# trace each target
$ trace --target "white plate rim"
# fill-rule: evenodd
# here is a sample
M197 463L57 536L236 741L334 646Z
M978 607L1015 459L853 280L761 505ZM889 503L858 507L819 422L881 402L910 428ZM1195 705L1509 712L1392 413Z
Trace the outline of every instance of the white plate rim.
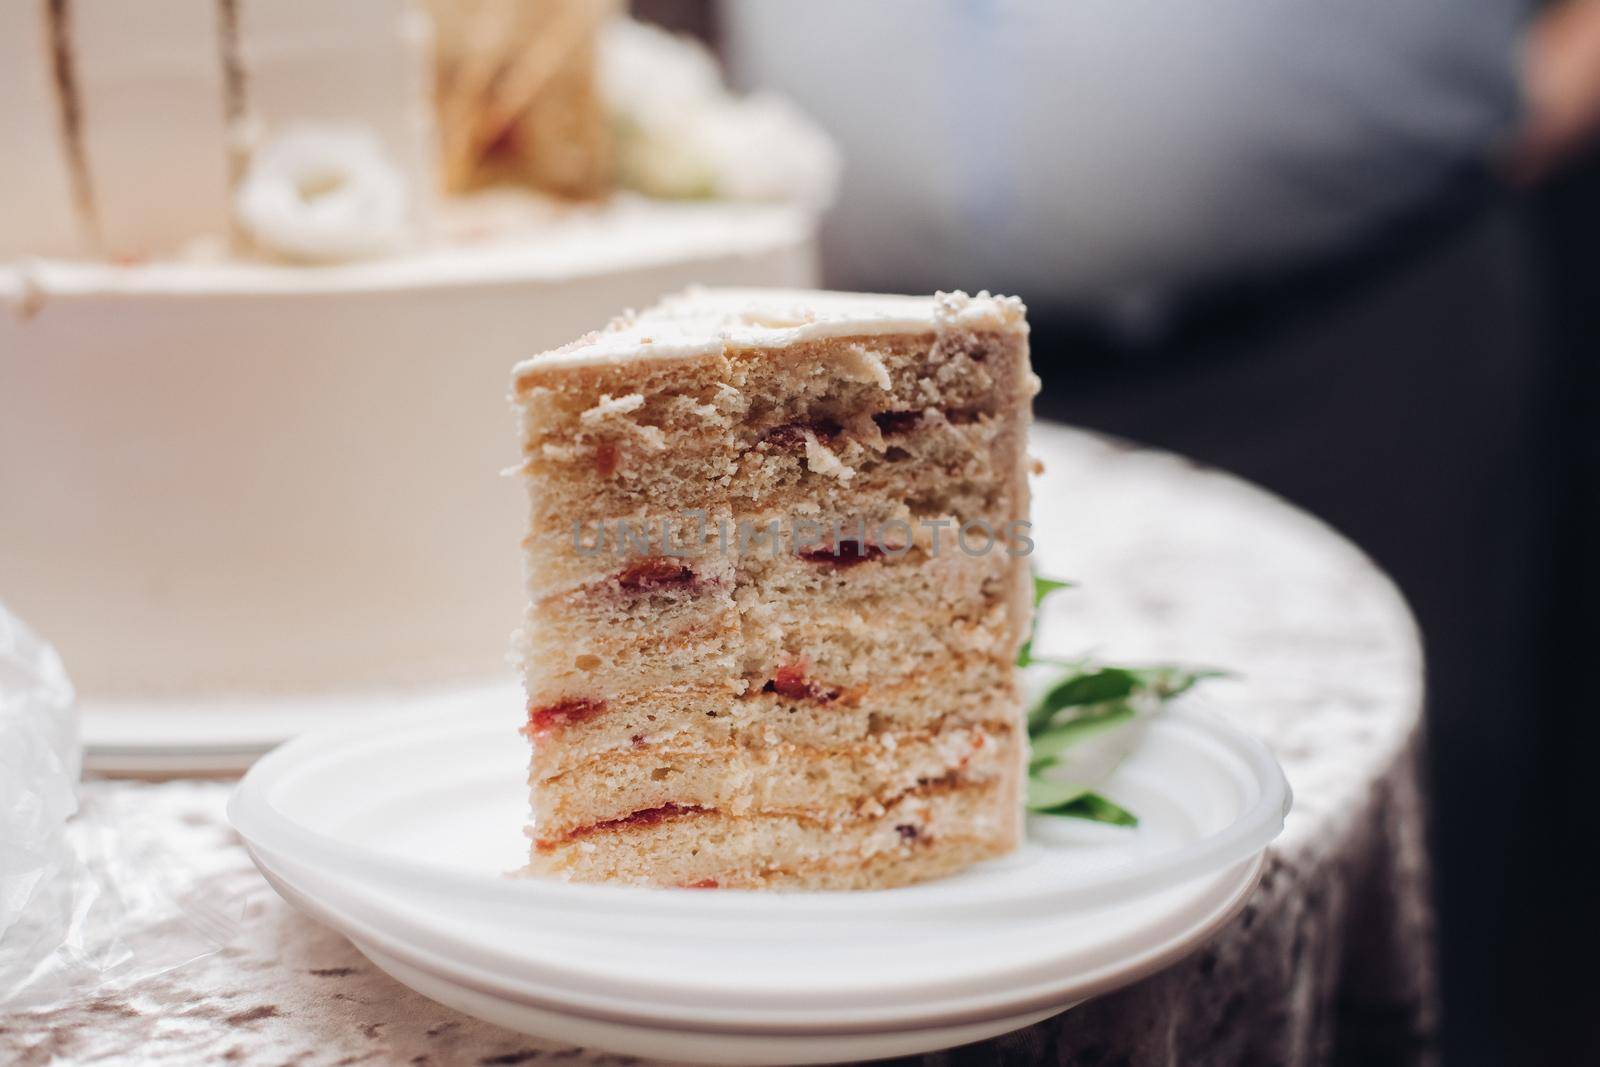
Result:
M991 997L981 1008L973 1007L973 997L931 1003L917 997L903 1013L883 1012L879 1018L842 1021L824 1016L808 1024L798 1020L764 1024L756 1020L683 1022L684 1006L674 1004L663 1011L625 1007L615 1000L608 1006L565 999L541 986L542 992L529 992L532 986L414 945L402 937L355 918L341 908L313 894L252 852L266 879L293 906L349 938L357 946L372 945L409 966L482 995L541 1010L596 1020L698 1033L762 1036L881 1033L922 1030L932 1026L973 1024L1070 1006L1131 984L1183 958L1223 928L1242 910L1259 882L1267 858L1263 852L1236 866L1240 873L1218 892L1202 915L1184 929L1097 971L1072 973L1052 983L1039 982L1005 999Z
M1174 942L1209 919L1258 879L1266 858L1262 852L1230 868L1212 874L1199 895L1170 906L1157 919L1121 933L1115 941L1098 946L1087 961L1076 946L1043 952L1004 970L982 974L942 974L931 980L887 982L869 992L854 990L848 996L806 1000L817 992L746 991L734 987L681 989L661 980L565 966L547 956L533 962L456 930L429 923L427 913L396 911L393 897L378 897L347 885L319 884L316 873L250 848L252 858L262 870L300 895L348 916L352 907L366 908L391 941L442 960L460 960L484 981L502 981L510 988L543 990L545 1000L580 994L589 998L585 1003L670 1003L676 1012L692 1011L709 1000L740 1005L717 1011L718 1019L804 1016L818 1012L871 1016L908 997L920 1005L951 1006L989 1000L996 984L1021 982L1024 988L1055 987L1057 974L1066 966L1077 976L1115 971L1113 962L1127 958L1130 944ZM812 1006L797 1012L791 1005L803 1002ZM968 920L969 929L988 924Z
M914 1055L985 1040L1039 1023L1075 1006L1076 1002L1037 1012L989 1020L983 1023L852 1034L750 1035L689 1031L596 1022L564 1013L541 1012L545 1017L554 1016L563 1031L561 1038L588 1047L671 1061L732 1065L772 1064L792 1067L796 1064L857 1062ZM490 1022L534 1035L550 1036L538 1023L529 1028L519 1021L507 1021L501 1008L508 1006L519 1014L540 1011L497 999L412 967L375 949L356 942L359 951L397 981L423 995ZM618 1029L625 1031L626 1046L613 1040ZM662 1041L673 1042L673 1051L662 1053ZM578 1037L571 1027L575 1022L587 1032ZM737 1052L727 1046L736 1042Z

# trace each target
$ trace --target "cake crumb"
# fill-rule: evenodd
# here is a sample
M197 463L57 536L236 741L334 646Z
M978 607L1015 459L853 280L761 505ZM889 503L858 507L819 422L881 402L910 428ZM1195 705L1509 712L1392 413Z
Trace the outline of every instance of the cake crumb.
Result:
M586 425L592 425L606 419L629 413L643 406L645 399L642 394L633 393L620 397L614 398L608 394L602 394L598 403L583 412L580 416L580 422Z
M881 390L888 391L891 387L891 380L886 366L882 358L862 344L851 344L844 348L844 356L839 365L841 374L846 380L862 384L876 384Z
M805 449L807 466L810 471L836 478L842 482L848 483L855 475L855 470L843 462L825 445L821 442L813 431L805 429Z

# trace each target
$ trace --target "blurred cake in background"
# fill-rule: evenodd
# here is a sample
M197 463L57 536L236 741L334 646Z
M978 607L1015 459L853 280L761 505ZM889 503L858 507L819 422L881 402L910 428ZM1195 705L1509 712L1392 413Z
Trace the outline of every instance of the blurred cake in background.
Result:
M0 5L0 128L10 149L0 183L0 596L59 648L91 714L121 702L207 694L304 693L452 682L503 674L505 637L518 621L520 497L510 480L503 381L512 363L686 284L814 285L814 217L830 196L837 160L825 137L781 103L730 98L700 46L627 22L610 0L435 0L431 9L399 0L55 0Z

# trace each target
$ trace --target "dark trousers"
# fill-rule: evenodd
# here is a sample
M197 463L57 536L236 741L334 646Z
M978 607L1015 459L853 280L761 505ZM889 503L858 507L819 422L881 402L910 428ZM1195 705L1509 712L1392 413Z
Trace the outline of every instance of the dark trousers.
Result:
M1086 325L1084 318L1033 309L1035 363L1046 384L1037 409L1045 416L1172 449L1262 484L1339 528L1391 574L1414 608L1426 643L1435 866L1440 921L1445 1063L1576 1061L1597 1013L1567 997L1577 995L1571 976L1557 977L1564 929L1595 907L1594 883L1560 871L1562 834L1586 828L1593 849L1596 801L1577 794L1600 790L1600 746L1586 745L1588 768L1578 780L1576 743L1596 740L1600 684L1582 678L1599 656L1572 643L1572 616L1595 602L1596 460L1600 436L1592 385L1600 373L1600 288L1577 286L1561 256L1600 257L1599 209L1589 207L1590 242L1572 241L1573 206L1542 212L1479 184L1464 196L1333 261L1216 290L1186 307L1170 331L1143 339ZM1563 796L1575 780L1594 784Z

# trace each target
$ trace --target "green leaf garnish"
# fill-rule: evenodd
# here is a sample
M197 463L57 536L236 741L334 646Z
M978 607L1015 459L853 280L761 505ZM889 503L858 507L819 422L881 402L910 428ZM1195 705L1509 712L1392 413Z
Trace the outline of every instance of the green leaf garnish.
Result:
M1045 599L1053 593L1074 586L1072 582L1039 577L1033 575L1033 606L1036 612ZM1044 659L1036 659L1032 654L1032 633L1024 642L1018 651L1017 666L1025 667L1035 662L1055 662Z
M1029 736L1036 736L1051 726L1058 713L1068 708L1128 701L1139 696L1165 702L1185 693L1203 679L1228 676L1227 672L1208 668L1192 669L1169 665L1138 668L1077 664L1073 672L1050 688L1028 713Z
M1214 668L1187 668L1169 665L1131 669L1140 681L1140 685L1165 702L1185 693L1200 681L1211 678L1233 677L1231 672Z
M1030 736L1036 736L1050 725L1057 713L1067 708L1124 700L1139 688L1140 682L1134 672L1119 668L1090 668L1081 669L1052 686L1029 712L1028 725Z
M1150 711L1152 701L1161 706L1186 692L1204 679L1230 676L1227 671L1166 665L1129 667L1055 660L1032 655L1032 635L1019 649L1018 667L1048 663L1069 669L1067 674L1049 688L1029 712L1027 722L1031 744L1027 807L1037 813L1087 819L1122 826L1137 826L1138 817L1085 787L1046 776L1048 769L1063 765L1062 756L1075 745L1131 723L1141 710ZM1035 610L1051 594L1073 584L1035 576L1033 598Z
M1077 818L1126 827L1136 827L1139 821L1136 815L1096 793L1083 792L1075 798L1055 808L1039 811L1043 814Z
M1082 715L1031 734L1030 770L1055 763L1060 754L1070 747L1130 721L1135 718L1134 708L1124 703L1118 703L1101 710Z
M1026 805L1029 810L1042 813L1053 813L1088 793L1087 787L1077 784L1034 776L1030 776L1027 783Z
M1072 587L1075 583L1067 581L1040 577L1036 575L1033 579L1033 605L1037 609L1048 596L1057 591Z

